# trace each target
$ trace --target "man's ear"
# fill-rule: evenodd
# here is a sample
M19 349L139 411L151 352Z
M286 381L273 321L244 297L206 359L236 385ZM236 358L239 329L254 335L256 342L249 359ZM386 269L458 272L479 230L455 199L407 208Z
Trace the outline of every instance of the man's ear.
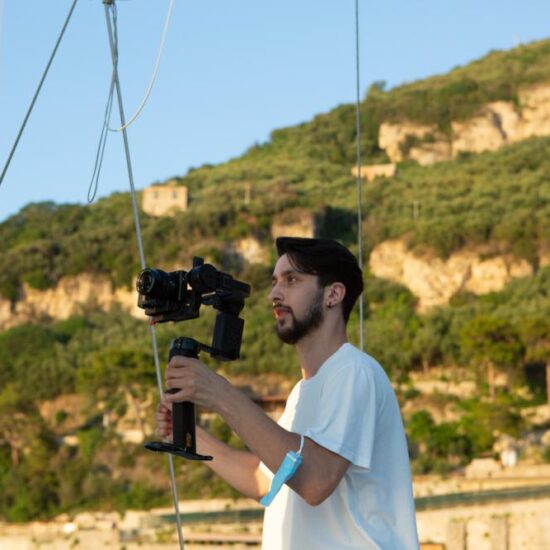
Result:
M325 290L325 305L330 308L334 307L342 302L344 298L346 293L346 289L344 284L340 282L334 282L327 286Z

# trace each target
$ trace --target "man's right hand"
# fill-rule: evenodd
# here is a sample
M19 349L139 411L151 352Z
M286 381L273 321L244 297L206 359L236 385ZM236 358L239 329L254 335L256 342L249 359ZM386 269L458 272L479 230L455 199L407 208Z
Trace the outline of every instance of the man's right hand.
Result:
M165 441L172 442L173 430L172 425L172 413L171 404L160 400L156 413L156 424L157 422L156 430L158 435Z
M258 500L269 490L269 482L259 470L259 459L249 452L235 449L220 441L211 435L197 424L196 431L197 453L214 455L214 460L204 463L235 488L246 496ZM166 442L173 442L172 404L162 399L156 409L156 433Z

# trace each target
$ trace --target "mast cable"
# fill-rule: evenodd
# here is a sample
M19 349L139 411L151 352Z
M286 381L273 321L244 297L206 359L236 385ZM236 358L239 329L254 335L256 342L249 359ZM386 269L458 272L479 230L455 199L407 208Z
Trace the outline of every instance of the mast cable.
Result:
M105 148L107 140L114 96L115 80L115 72L113 68L110 85L109 92L104 114L104 118L96 155L93 172L90 182L87 197L88 203L92 203L95 199L97 193L100 175L103 163ZM117 12L116 3L111 3L111 11L113 34L113 62L118 68L118 35Z
M165 20L158 53L152 76L144 98L134 115L125 124L118 128L110 128L111 113L114 94L114 72L111 82L105 110L103 125L100 136L95 159L93 173L90 181L87 198L88 203L92 203L95 199L97 193L100 175L103 163L105 148L109 131L116 132L120 132L128 127L137 119L144 107L149 97L157 76L164 47L170 20L174 3L174 0L170 0ZM118 68L118 31L116 22L117 16L116 3L107 0L107 4L112 7L112 26L114 35L113 37L115 57L115 61Z
M109 128L110 131L120 132L128 127L137 119L144 107L149 97L156 79L160 64L161 59L164 49L165 42L174 4L174 0L170 0L169 3L160 42L158 53L150 82L143 99L141 103L136 111L125 124L123 124L118 128Z
M355 32L356 66L356 151L357 173L357 221L358 227L357 231L358 247L358 260L360 268L363 269L363 253L362 230L362 169L361 146L360 105L360 48L359 39L360 35L359 30L359 0L355 0ZM360 349L364 352L364 293L361 293L359 300L359 327L360 333L359 337Z
M65 32L72 15L75 7L78 0L74 0L70 8L67 16L45 69L24 119L20 129L11 150L0 177L0 186L1 186L21 137L28 121L49 70Z
M125 118L123 106L121 90L117 67L117 55L115 51L115 46L113 32L109 10L109 6L113 4L116 0L104 0L105 15L113 66L114 82L116 91L124 145L131 194L137 241L142 269L145 269L146 265L143 248L143 243L132 168L127 133L125 127ZM168 458L172 492L176 517L178 537L180 549L183 550L184 546L177 490L173 460L172 454L168 454ZM150 325L150 329L159 395L162 397L163 393L163 388L155 326Z

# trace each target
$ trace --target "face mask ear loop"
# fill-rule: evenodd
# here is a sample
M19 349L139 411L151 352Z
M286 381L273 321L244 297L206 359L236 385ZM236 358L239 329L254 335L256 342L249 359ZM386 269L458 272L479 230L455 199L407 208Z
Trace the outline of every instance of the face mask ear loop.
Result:
M297 450L297 454L301 456L304 444L304 437L301 433L300 436L300 446L298 452Z

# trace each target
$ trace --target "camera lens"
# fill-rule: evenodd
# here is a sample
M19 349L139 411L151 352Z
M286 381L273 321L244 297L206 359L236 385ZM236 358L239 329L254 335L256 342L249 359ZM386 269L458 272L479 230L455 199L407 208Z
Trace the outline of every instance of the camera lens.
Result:
M138 292L141 294L151 298L162 298L167 291L165 287L169 287L170 275L159 269L155 269L147 268L141 272L138 276L136 284Z
M150 299L167 300L179 300L183 299L183 294L185 290L185 271L167 272L157 269L148 268L139 273L136 283L137 289L140 294Z
M148 295L151 292L154 285L155 279L154 275L150 269L146 269L139 274L137 281L137 289L140 294Z

